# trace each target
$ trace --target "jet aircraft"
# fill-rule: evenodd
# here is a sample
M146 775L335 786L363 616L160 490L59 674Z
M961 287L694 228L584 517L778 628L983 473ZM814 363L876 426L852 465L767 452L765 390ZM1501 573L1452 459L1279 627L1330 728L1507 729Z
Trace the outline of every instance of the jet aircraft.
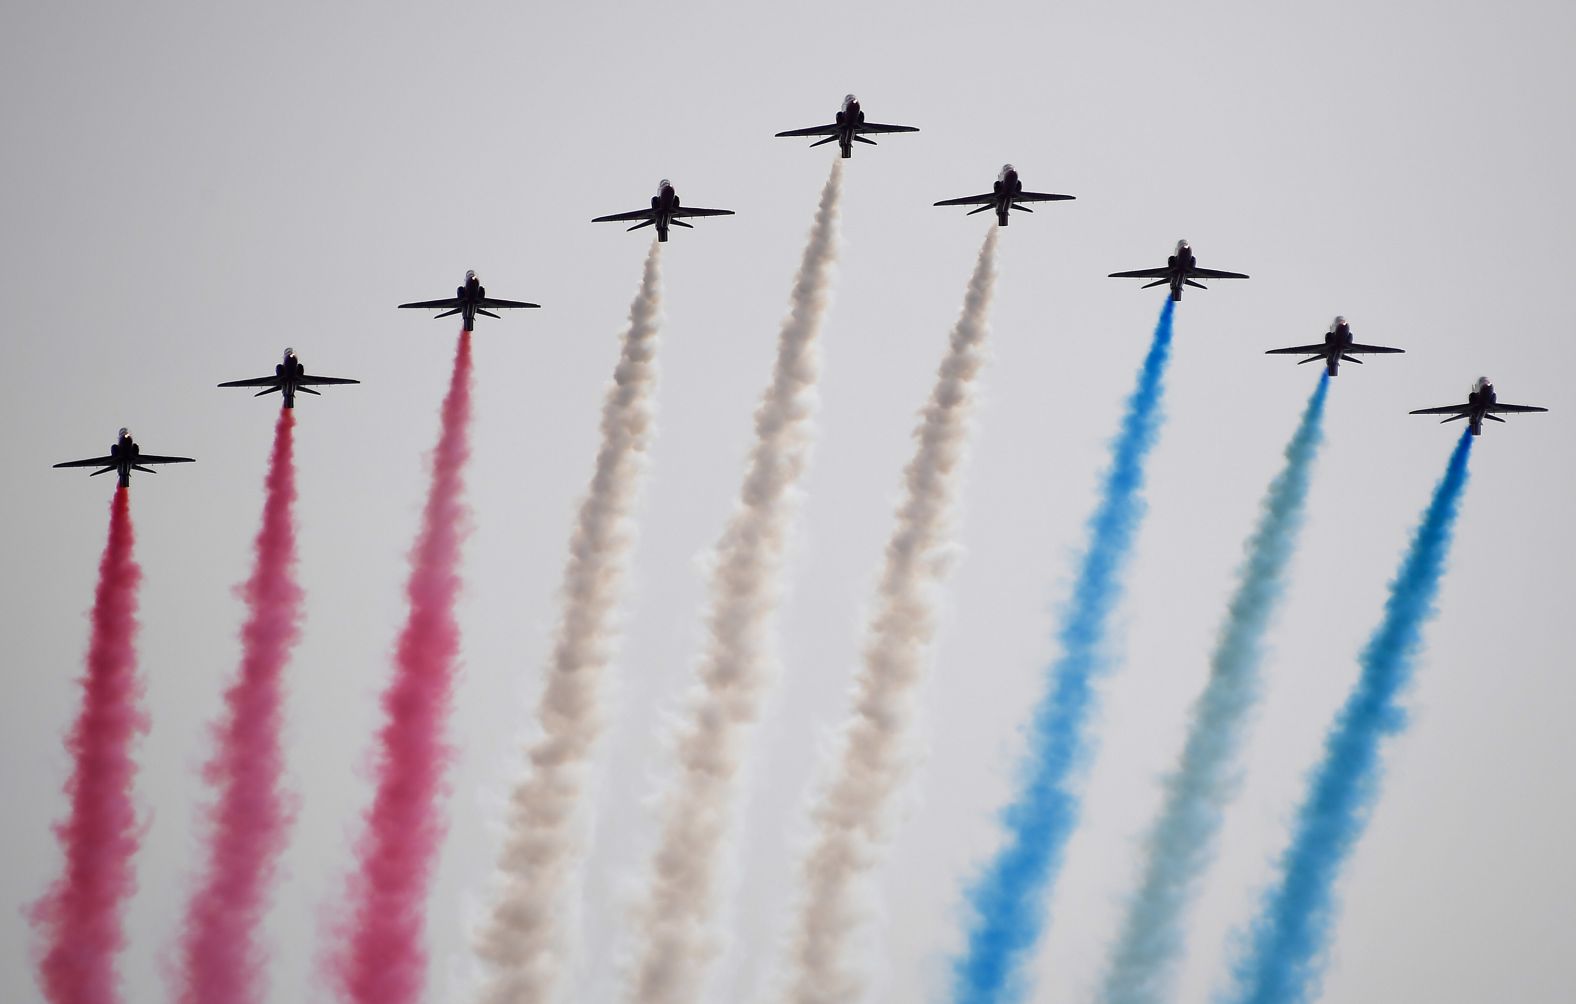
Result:
M254 396L258 397L277 392L283 395L283 409L293 409L296 391L316 395L320 394L313 386L352 384L358 384L358 380L343 378L314 376L306 374L293 349L288 347L284 350L283 361L275 366L275 375L220 383L218 387L264 387Z
M127 429L123 427L118 431L118 440L111 448L111 453L107 456L60 463L52 465L56 468L85 467L101 467L89 476L96 476L113 470L118 472L119 486L129 487L130 474L133 470L151 474L157 473L144 465L193 462L193 458L160 456L143 454Z
M655 225L660 243L668 241L669 225L692 228L692 224L684 222L683 217L721 216L735 214L730 210L683 207L670 181L663 178L659 183L657 194L651 198L651 208L597 217L591 222L621 222L637 220L643 221L627 229L631 231Z
M1113 273L1108 277L1135 278L1152 278L1158 280L1141 287L1146 289L1151 287L1170 284L1170 300L1180 301L1184 285L1202 289L1207 289L1195 279L1245 279L1250 277L1239 273L1200 268L1187 241L1179 240L1165 267Z
M934 206L951 206L974 205L980 206L965 215L971 215L993 209L997 216L999 225L1006 226L1010 223L1009 212L1015 210L1032 213L1031 209L1020 203L1074 200L1075 196L1025 192L1017 171L1011 164L1005 164L1001 170L990 194L958 198L936 202Z
M1332 323L1323 343L1267 350L1266 354L1309 354L1309 358L1301 359L1298 365L1322 359L1326 361L1327 373L1332 377L1337 376L1340 360L1361 364L1362 360L1353 357L1358 354L1403 353L1403 349L1355 343L1347 319L1338 315Z
M1480 377L1472 386L1465 404L1415 410L1410 414L1449 415L1441 424L1465 418L1469 420L1470 431L1473 436L1481 435L1482 423L1485 418L1493 421L1504 422L1499 414L1545 412L1549 409L1541 407L1499 403L1491 381L1486 377Z
M877 134L917 132L917 127L869 123L854 94L845 95L842 107L832 124L797 129L776 133L776 137L804 137L821 136L826 137L810 145L814 147L833 142L839 143L842 158L847 159L852 157L852 144L856 142L877 146L874 140L867 138L867 134Z
M497 309L528 308L539 308L539 304L488 297L475 272L467 270L464 284L456 288L456 297L400 304L398 309L438 309L444 312L435 315L439 318L462 314L464 331L473 331L476 315L498 318L498 314L490 312Z

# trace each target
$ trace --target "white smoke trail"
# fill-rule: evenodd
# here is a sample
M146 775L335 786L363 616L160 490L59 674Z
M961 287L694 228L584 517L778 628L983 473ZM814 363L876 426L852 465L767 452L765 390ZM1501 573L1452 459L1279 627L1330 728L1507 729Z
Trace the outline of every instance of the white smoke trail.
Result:
M904 474L904 492L886 554L840 758L830 782L812 811L816 833L803 866L805 888L793 935L788 999L796 1004L846 1004L865 996L866 978L849 957L856 932L866 918L860 903L861 883L876 860L884 834L888 804L907 773L906 745L916 689L925 668L925 652L935 632L935 591L947 568L944 551L967 442L974 381L984 361L983 345L995 279L996 228L992 226L981 249L931 395L915 430L916 451Z
M806 465L819 368L817 344L836 255L836 230L842 173L836 161L825 185L780 334L772 380L755 414L756 436L736 509L717 546L707 616L707 640L698 673L698 687L676 741L677 774L659 805L662 829L652 867L648 895L639 919L641 944L630 995L641 1004L694 1004L713 951L714 888L744 731L757 715L758 698L769 677L768 629L779 600L779 578L792 511L791 492Z
M586 760L602 729L598 702L603 674L611 659L616 633L613 620L633 536L628 526L653 425L651 399L657 377L655 360L661 313L660 243L653 242L646 258L640 288L632 304L618 362L602 408L600 447L588 492L580 505L562 585L562 613L544 692L536 711L544 734L528 749L529 769L511 796L509 829L500 863L502 891L476 949L490 968L481 998L489 1004L537 1004L551 1000L566 968L564 933L559 927L566 887L580 860L581 838L576 822L586 779Z

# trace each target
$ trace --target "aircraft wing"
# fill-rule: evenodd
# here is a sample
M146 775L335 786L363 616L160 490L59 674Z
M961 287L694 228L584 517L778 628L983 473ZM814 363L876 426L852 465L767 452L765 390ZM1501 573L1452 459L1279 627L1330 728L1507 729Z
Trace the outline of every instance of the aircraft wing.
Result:
M774 135L778 137L800 137L833 135L837 134L839 127L834 124L783 131Z
M304 375L297 379L297 385L304 386L358 384L359 380L347 378L340 378Z
M1068 195L1027 192L1021 192L1012 198L1014 202L1042 202L1072 200L1076 197Z
M1239 273L1194 267L1188 271L1188 277L1195 278L1222 279L1247 279L1248 275Z
M1265 354L1312 354L1323 355L1327 350L1327 345L1323 343L1309 345L1289 347L1271 350L1267 350Z
M1403 349L1354 343L1343 350L1348 354L1357 354L1366 353L1370 354L1385 353L1405 353Z
M871 123L862 123L855 128L855 134L874 133L891 133L914 132L919 131L917 127Z
M118 464L118 459L110 456L86 459L75 461L58 463L53 465L54 468L95 467L113 466Z
M276 375L219 383L217 387L261 387L272 386L280 382L281 378Z
M158 456L158 455L139 454L135 459L135 464L163 464L189 462L194 462L194 458Z
M996 199L994 193L975 196L938 201L932 205L936 206L986 205L995 203Z
M1471 413L1473 407L1469 404L1457 404L1459 405L1444 406L1433 408L1418 409L1410 412L1410 414L1441 415L1447 414L1456 415L1465 415Z
M1173 271L1168 267L1156 267L1158 268L1145 269L1112 273L1107 277L1142 278L1169 278Z
M1497 403L1486 409L1490 413L1521 413L1546 412L1548 409L1542 407L1507 404L1501 404Z
M539 308L539 304L526 302L492 298L484 298L479 301L478 306L483 307L497 309L524 308Z
M461 306L460 301L454 297L434 300L413 302L398 305L399 309L411 308L424 309L451 309Z
M608 215L595 218L591 222L617 222L650 219L655 211L651 209L641 209L622 213Z
M734 211L729 210L685 207L681 206L672 211L672 217L676 218L685 217L696 217L734 215Z

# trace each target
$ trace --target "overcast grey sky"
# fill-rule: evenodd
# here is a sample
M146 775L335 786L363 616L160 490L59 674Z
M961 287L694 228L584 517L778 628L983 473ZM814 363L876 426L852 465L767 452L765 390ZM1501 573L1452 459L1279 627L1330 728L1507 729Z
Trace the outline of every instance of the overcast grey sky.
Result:
M851 89L873 119L922 128L858 150L846 180L843 259L827 328L818 446L806 488L781 635L782 677L756 735L725 906L731 934L709 1000L752 999L774 976L797 871L809 785L839 721L914 419L932 379L988 217L929 207L933 200L981 192L1009 159L1031 189L1078 196L1014 220L1005 240L949 605L924 703L923 755L880 886L886 921L864 946L883 1000L936 1000L944 990L963 882L988 856L1028 708L1040 692L1053 624L1109 440L1162 299L1105 273L1159 264L1177 237L1190 238L1202 264L1254 275L1186 296L1122 629L1123 662L1105 685L1084 817L1054 899L1036 1001L1083 1002L1094 989L1127 892L1257 505L1316 372L1261 351L1314 340L1343 312L1359 338L1409 350L1341 371L1243 785L1192 927L1181 1001L1208 1000L1230 930L1246 919L1405 543L1456 435L1406 410L1455 401L1485 372L1507 400L1551 408L1485 431L1405 734L1391 746L1382 802L1345 878L1327 999L1553 1000L1576 979L1576 833L1570 624L1572 351L1574 8L1567 4L759 4L175 5L15 6L0 41L0 261L11 487L0 496L0 622L8 697L0 714L0 999L37 1000L23 908L55 877L69 726L111 485L47 465L100 452L128 424L147 450L200 459L134 484L150 735L139 746L138 799L148 819L123 971L131 1000L157 1000L191 868L206 730L237 659L241 604L273 408L212 384L264 373L291 344L310 370L364 381L300 403L298 443L306 630L290 672L289 748L300 812L272 916L273 1002L312 1000L318 919L350 865L369 752L456 327L392 305L445 294L473 267L493 293L545 308L478 324L475 441L449 833L430 906L431 1000L467 1001L476 982L468 942L486 906L503 814L547 654L568 527L591 468L598 410L648 239L587 220L642 205L665 176L688 203L738 211L675 234L666 254L658 431L645 495L610 734L602 748L574 1000L615 1000L666 766L662 744L695 660L705 557L731 504L790 282L830 156L772 132L825 122Z

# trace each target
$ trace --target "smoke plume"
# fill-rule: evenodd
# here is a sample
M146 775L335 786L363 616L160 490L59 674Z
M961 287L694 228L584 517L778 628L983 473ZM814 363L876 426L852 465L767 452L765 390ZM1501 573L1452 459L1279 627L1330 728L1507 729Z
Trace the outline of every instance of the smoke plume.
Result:
M1312 469L1322 437L1322 422L1330 378L1323 374L1285 451L1285 463L1264 496L1259 522L1247 545L1238 583L1212 655L1208 683L1192 709L1191 724L1178 768L1166 781L1161 813L1147 839L1140 887L1128 908L1103 986L1103 999L1112 1004L1159 1004L1174 998L1170 982L1185 940L1184 913L1212 856L1223 812L1233 792L1244 730L1259 693L1264 636L1280 599L1302 520Z
M203 773L217 796L206 812L209 831L205 872L187 904L181 950L180 1000L186 1004L255 1004L266 998L266 953L258 937L278 859L287 842L290 810L281 787L284 764L281 735L285 695L283 673L298 637L303 596L294 576L296 552L293 510L296 494L293 454L294 410L280 409L268 472L262 523L254 544L255 568L241 591L248 608L240 672L225 694L226 716L214 727L215 750Z
M1122 577L1144 509L1141 493L1146 462L1161 422L1162 381L1170 351L1174 302L1167 299L1111 452L1111 465L1100 488L1098 506L1088 525L1088 543L1057 635L1063 652L1049 671L1050 689L1034 712L1029 735L1030 748L1019 779L1019 791L1001 815L1006 832L1004 845L968 893L972 910L965 955L954 963L954 997L969 1004L1021 999L1026 991L1020 969L1045 928L1046 899L1059 871L1066 843L1077 823L1079 800L1073 786L1087 753L1086 723L1094 703L1092 683L1105 666L1108 619L1122 593Z
M461 640L454 610L460 587L459 563L467 513L463 503L463 473L469 451L471 335L460 333L451 381L443 406L440 438L432 460L432 478L419 536L411 555L411 573L407 588L409 611L396 653L394 677L381 700L386 719L378 737L374 798L358 848L358 869L348 885L349 923L332 974L343 996L357 1004L413 1004L421 997L426 977L426 953L423 940L424 905L443 829L439 803L450 754L443 735Z
M1472 436L1465 431L1456 445L1392 585L1380 625L1359 657L1361 677L1326 737L1324 757L1310 776L1306 799L1297 815L1290 844L1280 860L1278 878L1261 901L1259 913L1249 930L1248 949L1234 967L1234 985L1219 999L1237 1004L1301 1004L1318 998L1336 909L1334 887L1341 868L1362 835L1378 795L1381 772L1380 753L1384 738L1404 728L1404 712L1397 700L1411 678L1425 623L1431 618L1467 477Z
M641 943L631 993L642 1004L689 1004L696 1000L713 950L712 930L716 878L745 731L756 717L760 695L769 678L768 631L779 601L781 568L792 514L792 493L807 462L819 364L817 341L827 304L835 251L842 172L836 161L826 182L780 333L772 380L755 414L755 435L738 504L716 548L698 685L676 740L677 771L659 806L661 831L640 922Z
M866 917L856 897L880 849L888 803L906 774L905 750L914 696L924 670L926 650L935 632L935 590L947 569L943 554L966 447L975 379L984 361L983 346L994 285L997 228L991 228L981 250L932 392L915 431L916 451L904 474L904 490L882 572L840 760L813 810L815 833L804 866L804 897L795 924L789 999L799 1004L843 1004L861 999L867 989L864 976L849 956L853 938Z
M118 486L111 503L108 539L102 556L92 615L80 714L65 742L74 764L66 790L71 802L69 817L54 827L65 857L64 871L47 894L30 908L31 922L40 938L39 979L46 998L54 1004L112 1004L120 999L115 958L124 945L123 911L136 886L132 863L140 838L131 794L135 771L130 745L148 726L139 704L143 691L136 674L137 590L141 574L133 556L134 540L127 486Z
M491 968L483 999L491 1004L537 1004L551 1000L565 969L563 934L558 925L569 880L581 857L575 813L585 797L585 764L601 730L600 689L616 640L614 618L633 536L629 521L653 424L651 400L657 377L655 361L661 309L660 243L652 243L622 341L621 354L601 410L601 441L589 490L580 506L561 589L562 612L543 695L536 711L544 734L528 749L529 771L512 794L508 834L500 862L503 889L477 949Z

